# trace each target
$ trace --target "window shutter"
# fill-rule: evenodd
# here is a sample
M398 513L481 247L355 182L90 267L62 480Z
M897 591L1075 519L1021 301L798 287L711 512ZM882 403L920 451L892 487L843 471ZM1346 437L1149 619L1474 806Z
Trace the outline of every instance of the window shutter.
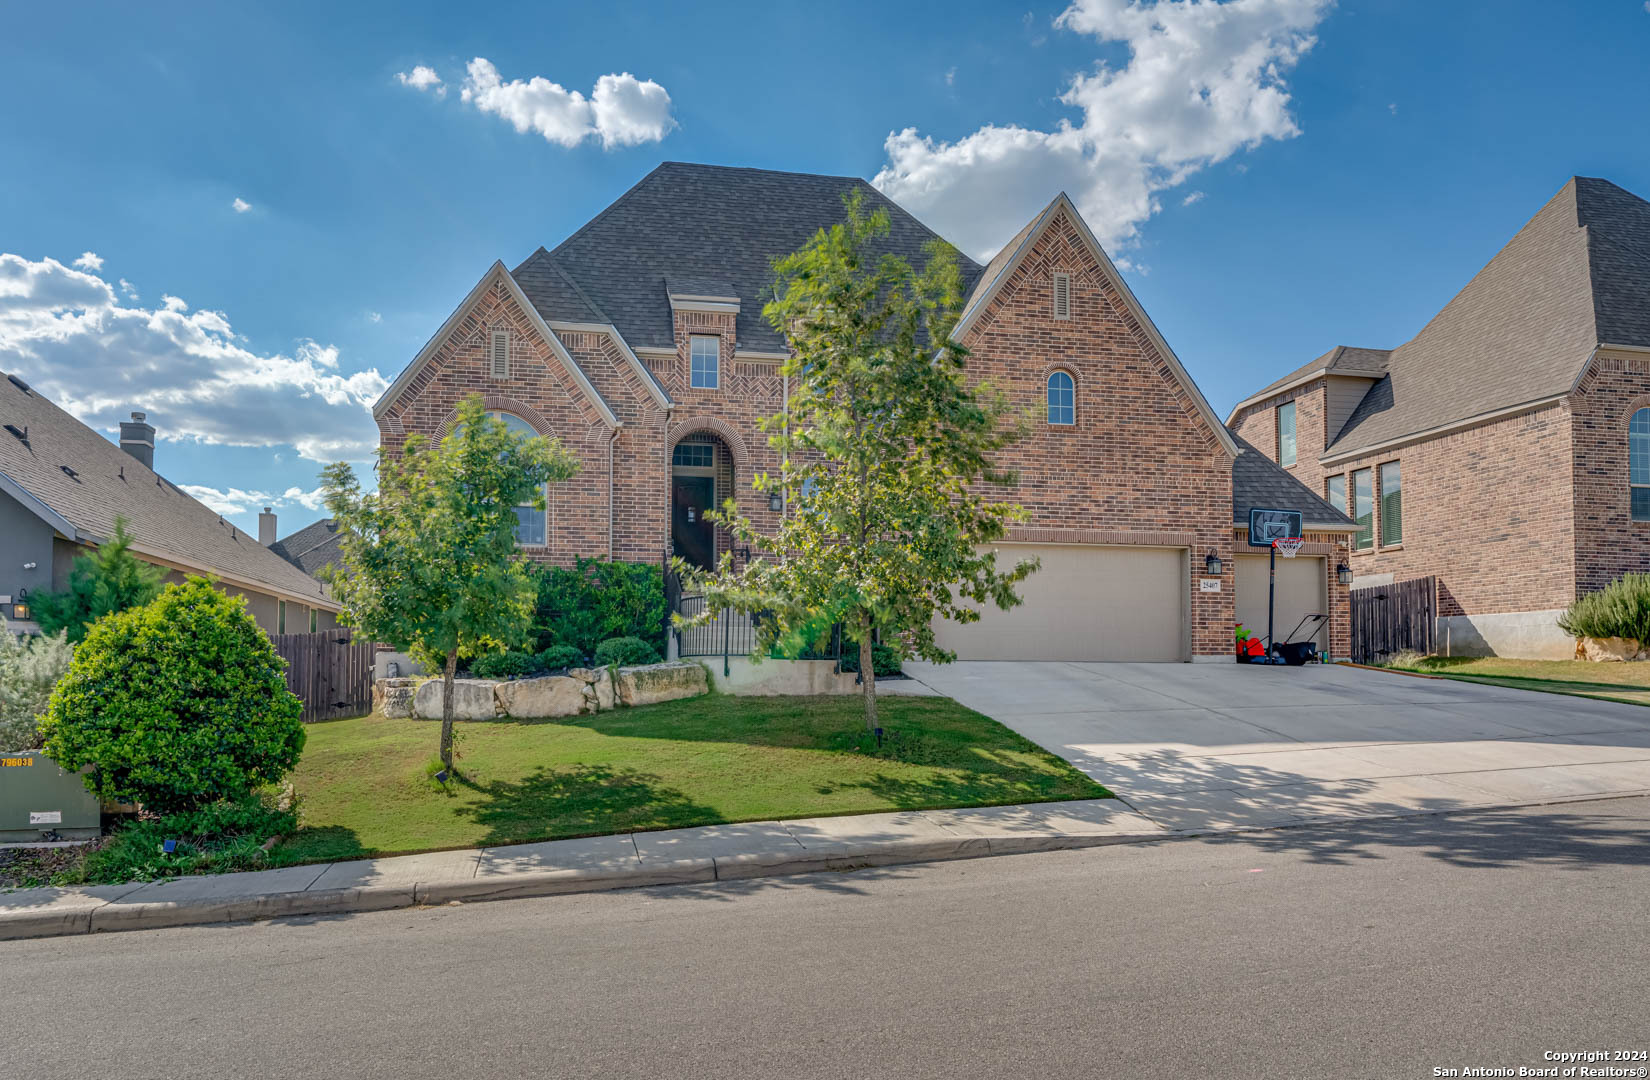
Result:
M1054 309L1053 314L1055 319L1067 319L1071 318L1070 301L1070 275L1066 273L1054 273L1053 278L1053 297Z
M491 336L489 357L490 374L493 379L507 379L509 375L509 331L494 331Z

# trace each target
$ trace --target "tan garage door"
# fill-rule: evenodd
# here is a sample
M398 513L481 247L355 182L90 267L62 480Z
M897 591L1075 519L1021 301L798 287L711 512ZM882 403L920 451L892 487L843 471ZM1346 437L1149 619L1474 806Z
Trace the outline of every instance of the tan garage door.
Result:
M1027 557L1041 558L1041 568L1020 584L1024 604L1005 612L990 606L978 622L964 625L942 620L935 626L938 643L967 660L1180 661L1188 654L1185 608L1189 581L1185 568L1185 553L1182 549L1006 544L999 546L999 562L1008 565Z
M1308 612L1325 612L1326 567L1323 557L1301 555L1293 559L1278 558L1274 624L1277 640L1317 640L1320 650L1327 648L1327 629L1320 627L1317 638L1306 638L1306 627L1296 639L1287 637ZM1236 619L1252 632L1264 636L1267 628L1268 587L1268 556L1258 555L1236 557Z

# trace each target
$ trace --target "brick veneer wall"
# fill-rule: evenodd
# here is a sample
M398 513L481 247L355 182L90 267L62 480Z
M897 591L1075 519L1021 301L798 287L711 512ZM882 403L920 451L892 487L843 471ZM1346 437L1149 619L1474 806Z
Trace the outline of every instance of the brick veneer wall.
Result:
M970 371L1008 394L1013 406L1031 413L1030 433L1000 455L999 465L1019 472L1018 484L999 496L1024 506L1030 519L1011 534L1016 539L1087 543L1117 542L1119 533L1153 536L1190 549L1187 589L1193 655L1230 656L1234 614L1231 509L1231 460L1195 404L1126 307L1120 294L1062 211L1051 223L965 336ZM1076 424L1068 426L1046 424L1046 378L1056 367L1072 374L1076 390ZM1052 272L1071 273L1072 318L1058 321L1052 317ZM1224 559L1226 581L1220 593L1200 593L1196 583L1210 550Z
M1573 477L1576 587L1579 592L1595 591L1625 572L1650 572L1650 522L1633 522L1630 512L1628 461L1628 423L1634 411L1650 406L1650 354L1601 350L1580 382L1572 399Z

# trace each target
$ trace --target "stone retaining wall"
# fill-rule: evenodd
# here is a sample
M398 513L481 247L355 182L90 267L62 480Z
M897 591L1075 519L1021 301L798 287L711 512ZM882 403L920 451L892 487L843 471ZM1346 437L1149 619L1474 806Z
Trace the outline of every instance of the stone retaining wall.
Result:
M454 681L454 715L457 720L487 720L504 717L533 719L592 714L620 707L638 706L699 696L709 691L705 668L685 660L660 664L618 668L616 674L606 669L571 669L566 675L507 681L466 679ZM442 718L442 680L436 677L417 687L410 714L424 720ZM391 692L387 684L383 698L387 706ZM388 680L398 684L412 680Z

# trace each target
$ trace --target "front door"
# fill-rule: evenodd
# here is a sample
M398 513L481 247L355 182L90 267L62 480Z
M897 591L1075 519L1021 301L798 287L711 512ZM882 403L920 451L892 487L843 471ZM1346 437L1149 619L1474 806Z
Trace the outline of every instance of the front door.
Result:
M705 512L714 506L714 478L678 475L673 478L672 519L672 535L675 554L691 564L707 570L713 568L715 555L712 526L705 518Z

